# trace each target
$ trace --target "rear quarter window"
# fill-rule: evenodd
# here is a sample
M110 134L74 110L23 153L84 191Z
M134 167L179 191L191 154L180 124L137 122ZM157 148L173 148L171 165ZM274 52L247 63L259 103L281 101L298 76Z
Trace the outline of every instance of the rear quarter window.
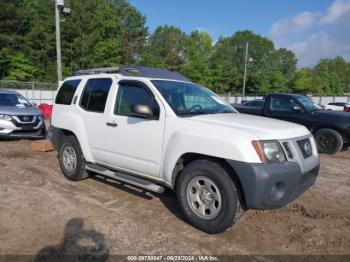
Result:
M69 105L71 104L73 97L77 88L81 81L82 80L79 79L75 80L68 80L63 83L57 94L55 102L56 104Z

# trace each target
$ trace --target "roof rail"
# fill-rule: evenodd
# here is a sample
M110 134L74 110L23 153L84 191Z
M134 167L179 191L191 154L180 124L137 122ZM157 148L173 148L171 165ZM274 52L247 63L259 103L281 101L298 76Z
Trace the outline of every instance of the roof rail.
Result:
M77 71L75 75L83 75L100 74L104 73L111 74L120 74L124 76L143 77L153 78L166 79L176 80L190 82L188 78L184 76L179 73L161 69L148 67L136 66L122 66L118 67L113 67L101 68L89 69L81 70Z
M93 74L110 73L119 73L119 67L107 67L105 68L101 68L87 69L79 70L75 72L75 75L89 75Z

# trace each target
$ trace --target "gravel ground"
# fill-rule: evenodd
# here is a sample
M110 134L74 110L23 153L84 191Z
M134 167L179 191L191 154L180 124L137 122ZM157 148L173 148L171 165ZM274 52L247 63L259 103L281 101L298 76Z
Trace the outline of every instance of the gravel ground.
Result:
M272 211L247 211L234 227L224 233L216 235L207 235L185 223L176 203L175 196L170 192L159 195L143 192L116 182L95 177L78 182L71 182L65 179L59 169L56 152L42 153L32 153L29 148L30 141L21 141L0 141L0 255L34 255L54 252L58 253L86 252L109 255L182 255L186 254L197 255L284 255L288 254L301 255L319 254L318 255L350 254L350 151L342 152L335 156L321 155L321 171L316 184L299 198L284 208Z

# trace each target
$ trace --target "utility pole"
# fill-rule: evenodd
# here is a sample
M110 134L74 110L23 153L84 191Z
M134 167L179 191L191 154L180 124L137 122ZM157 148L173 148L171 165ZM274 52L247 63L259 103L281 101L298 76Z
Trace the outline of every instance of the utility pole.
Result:
M244 75L243 84L242 96L242 100L244 100L245 96L246 81L247 67L248 57L248 53L249 43L247 42L246 41L245 57Z
M57 64L57 76L58 82L62 81L62 73L61 54L61 50L60 31L60 12L58 4L59 0L55 0L55 16L56 34L56 46Z

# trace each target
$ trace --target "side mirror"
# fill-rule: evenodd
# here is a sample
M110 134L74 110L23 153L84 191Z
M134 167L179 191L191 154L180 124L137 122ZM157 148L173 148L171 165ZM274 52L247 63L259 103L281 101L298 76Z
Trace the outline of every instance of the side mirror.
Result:
M143 105L137 104L131 106L131 110L134 116L148 119L154 117L154 113L151 107L147 105Z
M292 109L294 112L303 112L302 108L299 106L293 106Z

